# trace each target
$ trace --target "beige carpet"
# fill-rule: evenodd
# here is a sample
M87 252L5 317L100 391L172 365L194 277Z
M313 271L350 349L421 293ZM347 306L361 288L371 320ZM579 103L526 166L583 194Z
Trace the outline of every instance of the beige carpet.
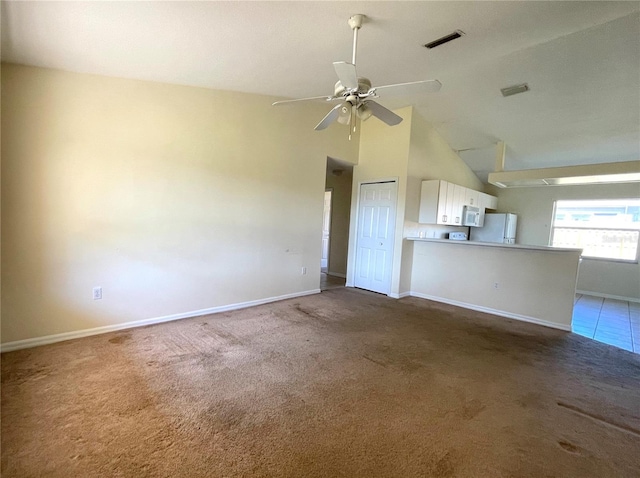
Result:
M413 298L395 300L355 289L338 289L311 296L238 311L81 339L2 355L2 477L346 477L640 477L640 356L575 335Z

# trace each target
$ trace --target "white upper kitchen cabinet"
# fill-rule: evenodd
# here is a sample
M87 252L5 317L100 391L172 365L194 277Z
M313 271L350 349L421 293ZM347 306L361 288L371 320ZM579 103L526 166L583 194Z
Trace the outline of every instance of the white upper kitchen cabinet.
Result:
M469 205L475 207L479 207L480 202L480 194L485 194L468 188L465 188L465 199L464 203L465 205Z
M479 193L479 207L483 213L485 209L489 209L495 211L497 207L498 198L494 196L484 193Z
M431 180L422 182L419 212L419 223L430 224L447 224L445 223L447 213L446 209L447 203L447 196L449 183L445 181Z
M451 207L450 212L449 220L448 224L457 225L462 225L462 216L463 208L465 204L467 188L459 185L453 184L453 196L450 198L448 193L447 200L449 208L449 202ZM448 190L449 192L451 189L451 182Z
M480 208L480 225L483 225L485 209L497 210L497 198L493 196L442 180L426 180L422 182L419 215L419 223L430 224L450 225L457 226L462 225L463 217L463 209L466 205Z
M494 196L482 192L478 194L480 194L479 200L480 216L479 225L481 228L484 224L485 210L488 209L494 212L497 208L498 198Z
M419 214L419 222L427 224L458 225L462 224L462 210L466 195L466 188L446 181L438 180L422 181L421 196Z

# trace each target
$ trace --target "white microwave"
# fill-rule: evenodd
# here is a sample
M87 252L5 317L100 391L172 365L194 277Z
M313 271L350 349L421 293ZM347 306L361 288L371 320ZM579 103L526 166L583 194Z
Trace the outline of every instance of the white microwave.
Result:
M480 227L480 209L476 207L470 206L464 206L463 209L462 226Z

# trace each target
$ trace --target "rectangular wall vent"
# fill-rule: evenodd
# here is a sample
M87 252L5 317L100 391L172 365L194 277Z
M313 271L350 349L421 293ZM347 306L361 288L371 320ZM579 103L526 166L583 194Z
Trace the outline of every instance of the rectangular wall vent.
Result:
M506 97L525 92L530 90L529 89L528 84L524 83L525 84L516 85L508 87L503 88L502 87L501 92L504 97Z
M432 49L439 46L461 37L465 34L461 30L457 30L452 33L424 45L428 49Z

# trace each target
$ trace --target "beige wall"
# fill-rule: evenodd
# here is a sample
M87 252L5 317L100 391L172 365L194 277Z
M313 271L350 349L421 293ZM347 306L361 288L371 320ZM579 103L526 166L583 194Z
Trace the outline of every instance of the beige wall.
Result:
M326 105L271 108L273 98L148 82L117 79L2 64L2 342L7 342L104 326L314 290L319 286L323 196L327 155L356 162L358 143L347 141L342 128L334 126L319 134L312 128L326 112ZM103 300L92 301L93 286L103 286ZM302 265L309 269L304 277L300 272Z
M405 232L412 228L418 230L426 228L417 224L418 218L422 180L437 179L444 180L480 191L484 189L483 184L468 166L451 148L437 131L421 117L418 113L414 111L412 117L410 144L407 173L407 184L405 218L404 225ZM400 294L404 294L411 290L411 279L413 263L413 241L403 241L402 269L400 285ZM430 230L461 231L468 229L448 226L427 226Z
M430 242L414 241L414 261L412 283L412 295L431 299L563 329L570 330L579 257L579 252L546 251L475 245L466 243Z
M396 220L391 287L391 295L398 295L401 267L403 221L405 206L407 174L408 159L411 129L412 107L405 107L394 112L404 119L399 125L390 127L376 118L361 123L359 160L353 171L353 186L351 206L351 217L347 279L347 285L353 285L354 279L357 214L359 185L363 182L394 178L398 180L398 193L396 213Z
M518 214L517 239L518 244L549 245L554 201L565 199L587 199L636 198L640 196L640 186L636 183L628 184L594 185L541 187L500 189L494 187L491 192L499 197L499 208L501 212L512 212ZM635 300L640 300L640 264L625 263L597 260L584 259L581 265L578 280L577 290L600 295L617 297Z
M462 159L455 153L438 132L421 117L415 110L412 119L411 140L410 145L408 169L407 202L405 220L418 222L421 182L424 180L437 179L447 181L480 191L484 191L484 185Z
M326 188L332 190L332 206L330 232L330 245L328 271L331 274L336 274L346 278L349 232L352 186L353 175L352 168L343 168L342 174L338 177L328 170L326 177Z
M353 179L348 270L353 269L358 183L398 177L398 199L392 294L407 292L416 273L413 244L402 240L403 222L416 219L421 179L443 179L481 190L481 185L462 161L411 107L397 111L405 121L392 129L374 118L363 124L361 137L348 142L343 126L334 125L319 134L312 128L326 112L326 104L271 108L273 98L148 82L125 80L2 64L1 283L2 343L188 312L314 290L318 287L325 166L327 155L355 163ZM553 199L638 196L638 185L618 185L491 190L499 196L499 209L520 214L518 235L521 243L547 245ZM640 299L639 265L584 261L577 289ZM103 286L104 299L92 301L91 288ZM300 275L301 266L307 266L307 275Z
M358 187L361 182L379 179L398 178L398 199L396 223L396 239L394 249L394 264L392 278L391 295L396 296L408 292L411 287L411 272L413 260L413 246L411 242L401 240L407 223L417 221L421 187L421 181L425 179L444 179L473 189L484 190L483 185L471 170L436 131L410 106L395 112L405 119L400 125L391 128L376 119L363 123L360 139L360 151L358 165L354 167L354 175L352 203L352 218L357 218L357 203ZM353 268L355 259L356 225L352 220L351 231L349 269ZM353 280L348 273L347 285L352 284Z

